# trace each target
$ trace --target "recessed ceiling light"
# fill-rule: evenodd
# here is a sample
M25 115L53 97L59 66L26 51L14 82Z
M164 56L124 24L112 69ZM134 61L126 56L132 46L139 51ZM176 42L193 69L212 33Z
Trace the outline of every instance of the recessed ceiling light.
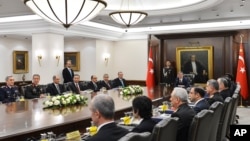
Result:
M245 5L241 4L240 7L243 7Z
M245 2L245 0L242 0L242 2Z

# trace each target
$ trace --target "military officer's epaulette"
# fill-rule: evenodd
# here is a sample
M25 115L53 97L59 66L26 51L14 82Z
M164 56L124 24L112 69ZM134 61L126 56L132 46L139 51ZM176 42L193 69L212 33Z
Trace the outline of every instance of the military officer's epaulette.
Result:
M1 88L7 88L6 84L5 86L1 86Z

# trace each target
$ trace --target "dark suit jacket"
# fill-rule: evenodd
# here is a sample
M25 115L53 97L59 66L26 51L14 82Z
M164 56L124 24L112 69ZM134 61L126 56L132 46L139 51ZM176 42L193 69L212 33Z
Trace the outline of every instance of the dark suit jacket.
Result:
M72 93L80 94L80 93L76 87L75 83L73 82L69 82L68 85L67 90L74 92ZM88 88L84 87L81 83L78 83L80 90L83 91L87 89Z
M102 88L105 87L106 88L106 90L112 89L112 84L111 84L111 81L108 81L108 84L104 80L102 80L98 82L98 86L100 90ZM109 85L108 85L109 84Z
M175 81L175 87L178 87L178 85L184 85L185 87L186 88L190 86L189 83L189 82L188 78L184 77L183 78L181 83L178 77L177 77Z
M136 132L140 133L145 132L151 132L151 134L156 123L155 121L150 118L151 119L143 119L139 125L138 125L134 128L133 128L131 132Z
M231 97L231 94L230 89L226 89L221 91L220 92L221 97L222 96L224 100L228 97Z
M207 78L203 76L203 70L205 70L205 68L199 61L195 61L197 74L195 76L194 81L197 83L201 83L205 82ZM188 61L188 62L184 64L183 73L187 74L195 72L193 70L191 61Z
M196 113L198 113L202 110L205 109L209 109L210 106L207 100L205 99L203 99L197 103L193 108Z
M25 98L30 99L36 98L40 98L40 94L45 94L46 92L45 88L44 88L40 85L36 86L32 84L32 85L26 87L25 90Z
M115 88L121 86L122 86L122 84L119 78L117 78L113 80L113 88ZM123 79L122 80L125 88L127 86L126 81L127 80Z
M46 91L46 92L50 93L51 96L59 95L66 91L64 87L65 86L61 84L57 84L59 85L60 93L58 92L54 83L50 83L52 84L48 84Z
M128 132L125 128L119 127L114 122L112 123L107 124L100 128L98 132L93 136L90 138L86 140L88 141L118 141L121 137L125 136Z
M71 69L70 68L72 75L70 73L68 69L69 68L64 68L62 72L63 77L64 81L64 83L71 82L73 82L74 73L75 72Z
M95 92L99 91L98 84L96 82L96 86L97 86L96 88L92 81L90 81L87 85L87 89L90 89L94 91Z
M187 105L187 103L183 103L185 104L180 105L177 111L172 114L171 117L177 117L179 118L178 125L176 141L188 141L188 136L189 128L193 118L194 117L196 113L195 112L192 108Z
M219 92L216 92L212 98L207 98L208 103L211 105L216 101L218 101L224 103L223 97L221 96Z

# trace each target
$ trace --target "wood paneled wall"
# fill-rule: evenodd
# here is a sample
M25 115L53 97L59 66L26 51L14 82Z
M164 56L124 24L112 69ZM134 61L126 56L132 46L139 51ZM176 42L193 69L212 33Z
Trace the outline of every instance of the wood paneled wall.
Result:
M207 46L214 46L213 59L213 78L216 79L221 76L222 76L226 73L230 73L236 76L238 57L238 51L240 43L240 39L239 36L243 34L244 36L243 41L243 45L245 48L245 57L246 65L248 76L248 81L250 77L250 48L249 50L250 37L248 36L250 32L249 30L239 30L235 31L212 32L196 33L191 33L171 34L151 35L150 41L150 45L153 49L153 58L155 63L155 67L156 83L158 84L162 82L162 69L166 60L169 60L173 62L173 65L176 65L176 47ZM245 102L248 103L249 99ZM250 83L249 80L248 84Z

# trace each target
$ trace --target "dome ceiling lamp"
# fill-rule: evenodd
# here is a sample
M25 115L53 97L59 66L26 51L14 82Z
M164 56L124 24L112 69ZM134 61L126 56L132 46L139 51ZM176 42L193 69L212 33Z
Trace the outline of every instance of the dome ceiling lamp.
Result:
M87 21L93 18L102 10L107 7L107 3L101 0L24 0L24 3L33 11L44 19L48 21L53 23L62 24L65 28L69 28L71 25L79 23L83 21Z
M115 11L110 13L109 15L114 21L118 23L126 26L129 27L132 25L134 25L138 23L144 19L148 14L144 12L135 10L129 10L129 1L131 0L127 0L127 5L128 5L126 10ZM122 0L121 6L121 8L124 3L124 0Z

